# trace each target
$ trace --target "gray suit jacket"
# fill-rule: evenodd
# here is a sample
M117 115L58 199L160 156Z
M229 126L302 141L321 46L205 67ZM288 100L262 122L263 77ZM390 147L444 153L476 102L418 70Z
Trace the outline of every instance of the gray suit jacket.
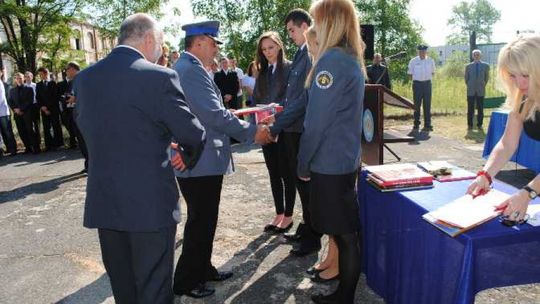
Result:
M305 81L308 73L311 68L311 60L308 54L307 46L298 50L290 67L290 69L283 112L276 114L276 121L270 128L272 135L278 135L281 131L290 132L301 133L303 130L304 117L308 101L307 89L305 87Z
M489 79L489 72L490 68L488 64L484 62L480 62L478 68L478 73L476 73L476 62L472 62L466 66L465 73L465 82L467 86L467 96L485 96L485 88L487 83Z
M194 166L202 150L205 133L203 128L197 119L186 106L176 72L146 61L140 53L127 47L117 47L104 59L79 73L73 81L73 90L76 97L75 119L84 137L89 153L89 162L86 203L84 217L84 225L89 228L100 228L136 232L156 231L160 228L177 224L178 190L172 167L166 161L168 157L167 149L173 137L183 148L184 160L189 167Z
M180 77L181 85L186 95L186 101L192 111L199 119L207 131L207 140L200 160L194 168L181 172L175 171L177 177L193 177L229 174L234 172L230 142L230 136L242 142L253 140L256 130L256 126L239 119L227 109L224 106L219 89L208 73L201 64L199 60L190 54L183 52L175 65L175 69Z

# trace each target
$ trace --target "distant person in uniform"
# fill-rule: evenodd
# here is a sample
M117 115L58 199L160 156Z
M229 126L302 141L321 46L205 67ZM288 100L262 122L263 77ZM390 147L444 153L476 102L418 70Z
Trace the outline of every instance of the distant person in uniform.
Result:
M231 70L235 71L237 74L238 79L239 83L239 89L237 95L237 103L239 108L242 108L244 103L243 97L242 82L242 81L245 76L243 70L239 67L238 66L237 61L232 55L229 59L231 67Z
M364 43L360 35L360 28L356 10L352 0L320 0L311 5L310 12L313 17L319 45L318 56L307 79L310 86L308 96L309 100L304 121L304 131L301 137L298 156L298 175L300 179L311 181L310 206L312 225L315 231L333 236L339 249L339 271L340 281L336 291L327 295L316 295L311 298L316 303L328 303L353 304L361 267L361 255L359 230L360 226L356 193L356 180L361 162L361 142L363 99L365 86Z
M109 278L116 303L161 304L174 304L172 285L176 226L179 219L178 200L179 196L173 170L169 162L169 149L172 137L178 142L178 150L171 162L178 168L187 169L194 167L202 152L205 135L203 127L185 104L177 73L170 69L154 64L161 54L163 34L155 20L148 15L139 13L130 16L121 23L118 44L107 57L79 73L73 81L73 90L77 98L75 119L86 140L92 160L88 173L87 192L83 226L90 228L97 228L103 260Z
M408 73L413 83L412 89L413 91L413 98L415 107L414 114L414 130L418 130L420 125L420 111L423 106L424 124L423 131L433 131L431 120L432 81L435 71L435 61L427 55L427 46L423 45L417 46L418 54L419 55L410 60L408 67Z
M465 69L465 81L467 88L467 124L470 131L473 127L473 121L475 110L477 110L477 127L482 130L484 112L483 114L485 90L489 77L489 73L490 69L489 64L481 61L481 51L475 48L472 53L474 61L468 64Z
M24 85L23 80L24 75L21 73L15 73L13 77L13 85L8 96L8 104L15 114L14 117L19 136L25 147L25 153L32 153L36 154L40 152L39 141L39 137L36 131L34 121L33 103L34 99L34 90L30 87Z
M185 45L186 49L181 55L175 67L188 105L207 131L207 140L200 160L197 165L184 171L176 171L177 180L187 206L187 220L185 225L182 251L176 267L173 287L175 294L198 298L210 296L216 291L205 284L209 281L224 281L234 274L229 271L218 271L211 263L214 237L218 220L220 198L224 175L234 172L230 139L231 137L242 142L253 141L259 143L265 138L268 131L266 126L257 126L239 119L225 107L218 87L211 78L207 69L212 63L219 50L218 45L222 43L218 39L219 21L207 21L202 23L186 24L181 28L186 31Z
M58 97L58 90L56 82L50 79L50 74L47 68L42 67L38 69L38 71L41 81L36 86L37 101L40 108L42 119L44 137L46 150L53 150L64 145L62 127L61 129L60 108Z
M367 67L368 84L383 84L386 88L391 89L391 85L389 73L388 69L382 62L383 59L381 53L375 53L373 59L373 64Z
M479 195L491 189L492 179L507 163L518 147L521 136L523 132L529 137L536 141L540 142L540 92L537 88L540 88L540 35L520 36L503 47L498 54L497 77L503 85L507 98L507 102L510 109L506 126L503 135L491 153L482 170L478 172L477 177L469 187L467 193L474 195ZM527 210L530 202L537 197L540 192L540 174L537 174L529 183L498 206L496 208L504 210L503 215L517 223L522 223L527 214ZM515 257L508 256L508 258L514 259Z
M239 84L238 77L237 73L229 68L229 61L227 57L223 57L220 62L221 66L221 70L214 74L214 81L217 85L220 91L226 106L231 109L238 109L237 96L239 88Z

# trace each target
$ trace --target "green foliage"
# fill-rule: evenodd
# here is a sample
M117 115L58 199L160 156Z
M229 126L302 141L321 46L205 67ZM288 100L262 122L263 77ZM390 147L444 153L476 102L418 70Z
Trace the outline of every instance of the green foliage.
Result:
M6 41L0 46L1 50L7 54L15 60L18 70L36 72L36 59L38 51L47 50L56 42L48 40L55 31L61 32L65 32L66 25L73 15L79 12L83 2L82 0L58 0L54 1L50 0L45 1L33 0L28 1L0 0L0 25L6 34ZM65 47L65 43L61 42L52 47L59 49Z
M373 24L375 31L375 52L381 53L385 57L403 51L408 53L408 58L392 62L389 66L390 74L393 79L405 81L408 79L407 72L408 59L416 56L416 46L422 42L420 34L422 30L421 26L412 21L408 14L410 0L358 0L354 2L360 13L361 24Z
M288 58L292 58L292 55L296 49L289 41L283 21L286 15L291 9L298 8L308 9L311 1L309 0L277 0L273 1L261 0L247 0L243 1L231 0L192 0L193 13L197 16L204 16L209 19L217 20L221 21L220 34L226 42L222 51L223 54L236 57L241 67L245 68L255 57L257 39L263 32L271 30L278 32L286 46L286 51Z
M157 18L161 17L160 10L160 4L164 4L168 2L168 0L139 0L135 1L125 0L91 0L86 2L86 7L87 17L91 20L92 24L99 27L111 36L116 36L121 23L126 17L135 13L142 12L150 14Z
M440 73L447 77L451 77L460 78L464 77L465 65L469 62L468 53L460 51L456 51L451 54L444 64L440 69Z
M496 8L492 6L488 0L477 0L471 3L463 1L453 7L451 17L448 21L448 25L451 25L456 31L456 32L448 36L447 40L449 44L468 44L469 38L473 31L476 32L477 38L480 41L489 43L491 40L493 25L500 20L501 14Z

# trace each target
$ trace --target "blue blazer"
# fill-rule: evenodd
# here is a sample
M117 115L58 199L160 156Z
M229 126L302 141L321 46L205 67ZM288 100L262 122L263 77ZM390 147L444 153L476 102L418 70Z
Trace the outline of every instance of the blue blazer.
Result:
M175 171L176 175L181 178L231 174L234 170L230 141L230 136L241 142L252 141L255 135L256 126L238 118L228 110L224 106L219 89L199 60L193 56L183 52L174 67L180 78L181 84L186 96L186 101L192 111L198 118L207 131L207 140L200 160L194 168L181 172Z
M285 102L284 103L284 111L276 114L276 121L270 128L272 135L276 135L283 131L287 132L302 133L305 113L308 101L307 89L305 87L305 80L311 68L311 60L308 53L307 46L298 50L290 67L287 86Z
M315 68L313 79L309 92L309 99L304 124L304 130L300 142L298 157L298 175L302 177L309 177L311 172L332 175L340 175L352 173L360 167L362 118L364 90L364 75L358 62L355 58L339 48L333 48L328 50L322 55Z
M73 89L76 99L75 118L85 140L89 154L89 163L84 225L89 228L100 228L136 232L156 231L160 228L177 224L178 201L179 196L173 169L166 161L168 157L167 149L173 137L183 149L182 153L188 166L194 166L202 150L205 134L204 129L186 105L176 72L146 61L141 54L132 49L120 46L114 49L107 57L79 73L73 81Z

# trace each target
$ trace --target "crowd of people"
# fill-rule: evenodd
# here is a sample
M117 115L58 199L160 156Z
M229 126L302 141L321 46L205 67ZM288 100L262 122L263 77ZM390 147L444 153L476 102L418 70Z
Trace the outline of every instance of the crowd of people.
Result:
M84 140L74 119L73 112L75 101L72 91L72 81L80 70L80 66L75 62L69 62L62 73L63 81L56 82L47 68L43 67L38 68L39 82L35 83L33 73L28 71L23 74L18 72L13 75L13 81L11 85L5 82L5 74L0 70L0 79L2 83L0 87L0 126L1 138L6 148L5 152L9 156L15 156L18 152L17 142L12 123L12 116L15 123L18 136L24 147L24 153L38 154L43 152L56 150L65 146L73 150L79 147L86 161L82 172L86 173L88 166L88 156ZM68 133L68 139L66 144L62 125ZM4 153L0 149L0 156Z

